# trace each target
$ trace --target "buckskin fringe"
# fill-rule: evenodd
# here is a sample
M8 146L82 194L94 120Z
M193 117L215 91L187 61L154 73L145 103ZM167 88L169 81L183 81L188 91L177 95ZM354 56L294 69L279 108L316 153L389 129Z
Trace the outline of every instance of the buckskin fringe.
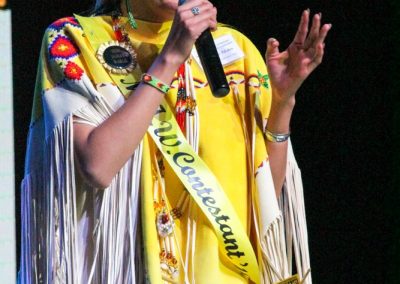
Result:
M55 127L46 142L45 161L42 168L30 169L22 182L21 191L22 238L20 283L69 283L73 284L88 283L143 283L143 273L142 262L138 257L140 242L138 235L139 209L139 181L141 165L142 147L139 146L134 155L124 166L106 189L87 188L87 194L93 196L95 205L92 222L97 222L92 236L93 242L93 258L84 263L82 256L87 248L79 238L77 208L77 190L85 190L76 183L73 146L73 118L71 114ZM109 110L101 98L95 98L93 105L87 106L77 112L80 119L87 120L92 124L99 124L99 116L103 118L109 114Z
M78 266L80 261L77 257L76 234L76 201L75 177L73 171L72 135L71 130L72 119L69 117L54 129L52 136L47 142L49 149L46 153L43 169L34 169L24 177L21 188L21 206L22 224L21 235L22 240L21 255L21 264L20 283L78 283Z
M289 144L288 151L288 158L285 183L283 188L282 195L279 200L280 209L284 212L284 218L286 237L286 244L288 251L287 257L290 271L292 271L292 267L293 252L294 255L297 273L304 284L311 284L312 280L310 270L310 262L308 238L303 189L301 173L294 156L293 150L291 144Z
M273 184L272 177L268 160L265 160L259 167L256 172L256 198L253 198L256 207L253 210L254 222L260 248L259 255L259 263L262 281L263 284L273 284L289 277L290 273L287 261L287 257L285 237L284 226L282 214L279 209Z

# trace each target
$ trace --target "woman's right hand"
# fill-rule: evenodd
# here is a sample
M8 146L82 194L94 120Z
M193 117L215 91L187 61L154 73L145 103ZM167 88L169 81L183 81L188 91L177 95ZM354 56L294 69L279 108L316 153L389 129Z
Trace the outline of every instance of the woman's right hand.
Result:
M189 56L195 42L202 32L209 28L214 31L217 27L217 10L208 0L189 0L177 8L173 24L165 45L160 55L168 62L179 64L183 63ZM199 8L199 14L195 15L191 10L196 7Z
M76 150L77 165L81 173L87 182L99 188L104 188L108 186L114 177L132 155L142 139L156 110L165 95L151 86L142 83L122 106L101 124L96 127L78 123L74 123L74 146ZM189 0L184 4L178 7L171 30L166 43L160 54L155 60L147 72L162 81L167 83L171 82L176 70L189 56L194 43L204 30L208 28L215 29L217 24L216 19L216 10L211 3L206 0ZM197 15L193 15L192 7L198 7L201 12Z

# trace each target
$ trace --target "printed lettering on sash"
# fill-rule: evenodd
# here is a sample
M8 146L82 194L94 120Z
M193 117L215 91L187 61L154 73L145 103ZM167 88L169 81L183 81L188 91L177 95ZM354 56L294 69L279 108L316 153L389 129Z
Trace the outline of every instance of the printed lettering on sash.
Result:
M211 223L216 233L218 239L220 251L227 261L234 266L236 271L245 278L249 278L256 283L260 283L258 264L250 242L244 229L234 209L218 181L202 160L193 150L186 140L179 127L167 103L164 101L157 111L148 130L148 132L162 153L165 159L170 165L199 207Z

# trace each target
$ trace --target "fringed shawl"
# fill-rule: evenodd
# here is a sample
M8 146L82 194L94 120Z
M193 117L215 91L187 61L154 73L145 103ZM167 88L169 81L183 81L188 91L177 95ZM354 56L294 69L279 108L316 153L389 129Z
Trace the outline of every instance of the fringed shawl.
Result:
M27 283L161 283L158 255L154 256L154 247L157 243L155 224L141 221L153 219L151 192L140 190L151 177L151 164L146 156L150 150L147 136L131 157L106 189L97 189L86 183L80 176L74 164L73 123L85 123L95 126L99 125L123 104L124 99L119 88L112 81L99 62L93 59L94 52L83 35L83 31L75 18L64 18L50 25L45 34L39 67L29 136L24 179L21 186L22 236L20 282ZM297 273L303 278L310 266L309 261L303 197L300 173L290 149L286 180L279 207L274 193L262 131L253 120L257 111L268 116L271 96L268 86L265 66L254 46L240 33L221 27L220 31L233 34L245 52L244 65L246 70L226 69L230 84L236 94L237 106L243 113L243 123L250 125L249 129L243 128L251 144L249 156L252 164L247 170L256 176L250 180L251 196L254 205L250 217L257 226L257 247L262 283L274 283L290 276L292 272L292 255L294 254ZM204 88L207 84L194 78L197 88ZM104 28L111 34L113 29L104 21ZM309 275L304 283L310 284L312 279ZM258 59L252 63L247 56ZM251 92L251 100L245 97Z

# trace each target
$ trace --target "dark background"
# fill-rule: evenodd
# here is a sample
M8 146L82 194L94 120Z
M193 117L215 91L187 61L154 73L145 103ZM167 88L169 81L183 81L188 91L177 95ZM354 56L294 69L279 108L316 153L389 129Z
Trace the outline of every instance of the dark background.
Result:
M298 93L296 107L291 124L294 149L303 176L309 232L311 263L314 283L400 283L400 262L399 258L400 222L398 216L400 182L395 173L400 173L400 151L395 149L400 144L399 126L396 122L400 120L399 85L399 56L395 47L399 45L399 25L394 20L399 17L399 4L394 1L340 1L322 1L252 0L223 1L214 1L218 9L220 21L234 26L253 40L263 54L265 50L265 42L268 37L274 37L281 41L281 47L286 47L292 39L302 10L308 8L313 12L321 11L323 20L332 23L333 27L327 40L324 62L306 82ZM23 174L23 164L37 62L42 35L46 26L58 18L88 9L91 4L90 0L72 1L60 0L27 2L27 1L10 2L13 13L13 45L15 109L16 184L20 184ZM19 210L19 190L17 190L17 213Z

